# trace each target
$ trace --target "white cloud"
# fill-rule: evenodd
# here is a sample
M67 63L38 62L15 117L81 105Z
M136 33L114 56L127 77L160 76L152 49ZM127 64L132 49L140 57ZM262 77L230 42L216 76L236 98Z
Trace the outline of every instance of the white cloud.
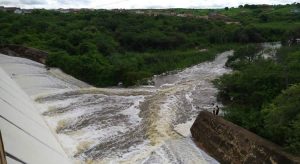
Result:
M18 0L21 2L19 3L30 5L35 5L46 4L46 2L45 1L37 0Z
M243 4L281 4L292 3L300 0L226 0L167 0L0 0L0 5L9 6L16 6L26 8L104 8L108 9L117 8L128 8L126 9L135 8L217 8L224 7L229 6L227 7L237 6Z

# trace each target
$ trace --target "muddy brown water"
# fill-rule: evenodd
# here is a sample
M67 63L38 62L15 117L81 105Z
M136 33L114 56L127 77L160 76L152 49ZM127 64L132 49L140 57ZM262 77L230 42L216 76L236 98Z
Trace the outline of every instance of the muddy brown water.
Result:
M90 163L218 163L195 146L190 137L189 129L200 110L212 110L212 103L216 103L216 95L217 91L212 84L211 81L224 74L231 71L224 67L227 57L233 53L231 50L218 55L214 61L202 63L173 74L154 76L155 87L140 87L128 89L120 88L108 89L95 88L83 89L75 89L68 91L41 96L35 100L42 109L45 118L58 135L58 138L69 155L76 161Z
M227 58L234 51L228 51L218 55L213 61L199 64L189 68L166 75L158 75L153 78L155 86L143 86L132 88L95 88L69 76L57 69L48 70L41 64L25 59L0 55L0 65L23 90L34 99L38 108L49 126L70 158L76 163L182 163L217 163L217 161L210 157L196 146L192 141L189 130L198 113L202 110L212 111L212 103L216 103L216 88L212 85L211 81L230 71L224 67Z

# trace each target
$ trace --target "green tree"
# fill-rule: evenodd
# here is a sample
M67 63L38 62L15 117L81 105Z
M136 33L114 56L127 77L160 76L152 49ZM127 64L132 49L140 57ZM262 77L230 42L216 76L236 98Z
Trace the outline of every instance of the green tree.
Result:
M262 114L264 117L265 129L264 131L266 136L275 142L283 146L289 151L299 155L300 153L300 84L298 84L290 87L273 100L272 103L267 106L262 110Z

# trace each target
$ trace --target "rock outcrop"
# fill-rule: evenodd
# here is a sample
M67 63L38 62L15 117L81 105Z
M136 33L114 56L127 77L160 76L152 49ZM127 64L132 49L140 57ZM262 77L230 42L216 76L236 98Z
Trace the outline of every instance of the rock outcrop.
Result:
M0 45L0 53L5 54L10 56L23 57L40 63L45 64L46 59L48 55L48 53L37 49L26 47L19 45L15 45L11 44L9 45Z
M228 121L227 121L220 117L206 111L204 111L199 114L191 129L192 135L196 142L199 146L201 148L218 160L222 163L231 163L235 164L246 163L250 164L259 163L268 163L273 164L277 163L279 164L300 163L299 157L295 157L283 151L282 148L262 138L251 132Z

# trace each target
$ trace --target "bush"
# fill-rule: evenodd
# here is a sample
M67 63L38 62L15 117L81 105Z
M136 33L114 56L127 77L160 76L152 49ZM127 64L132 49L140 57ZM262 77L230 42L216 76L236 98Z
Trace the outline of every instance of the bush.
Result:
M262 111L262 115L264 119L265 130L264 131L266 136L271 139L271 140L284 146L285 149L296 154L300 155L300 84L297 84L290 87L273 100L271 104L267 105Z
M135 84L146 76L150 76L175 69L180 69L203 61L212 59L218 51L214 50L207 53L199 53L198 49L213 49L220 46L215 44L234 43L253 43L267 41L275 41L282 37L288 29L292 29L299 26L295 21L299 20L297 15L293 14L281 14L277 16L270 11L266 12L258 6L251 6L247 5L245 9L215 10L221 13L229 14L228 18L219 20L211 19L207 20L201 19L195 19L194 17L184 18L172 16L159 16L155 17L136 14L127 11L120 13L105 10L87 11L65 14L54 11L44 10L35 10L30 14L21 15L4 12L0 12L0 44L19 44L41 49L47 51L51 54L47 62L57 66L74 76L84 81L100 86L116 84L120 81L127 81L126 84ZM90 71L96 74L90 76L97 78L97 82L82 74L81 71L86 71L91 68L78 60L91 61L93 66L99 70L103 68L111 75L106 77L97 75L98 71ZM283 22L276 22L282 27L278 28L272 24L266 26L260 27L258 23L263 13L269 18L268 23L273 20L280 20ZM203 15L208 14L209 10L192 10L193 14L199 14ZM226 21L240 21L242 24L226 24ZM65 60L66 64L53 60L55 57L58 60ZM102 58L99 64L94 63L96 58ZM293 21L286 27L286 20ZM184 10L184 14L190 12L190 10ZM258 10L262 14L255 14ZM117 63L113 60L122 61ZM129 58L126 58L130 53Z
M253 63L255 59L259 59L258 53L262 50L261 46L257 44L248 44L246 45L241 47L236 50L235 51L233 56L228 57L228 59L225 65L228 67L230 67L238 70L238 69L244 65L248 64Z
M219 90L218 97L226 106L225 111L225 118L262 136L267 138L276 143L282 146L287 150L298 155L300 151L300 83L300 55L299 50L300 46L293 46L291 47L282 47L278 52L275 59L269 60L255 57L257 50L254 50L255 47L250 48L245 47L238 49L228 62L228 66L230 66L235 70L234 73L225 75L213 82ZM254 58L254 60L249 60L250 58Z

